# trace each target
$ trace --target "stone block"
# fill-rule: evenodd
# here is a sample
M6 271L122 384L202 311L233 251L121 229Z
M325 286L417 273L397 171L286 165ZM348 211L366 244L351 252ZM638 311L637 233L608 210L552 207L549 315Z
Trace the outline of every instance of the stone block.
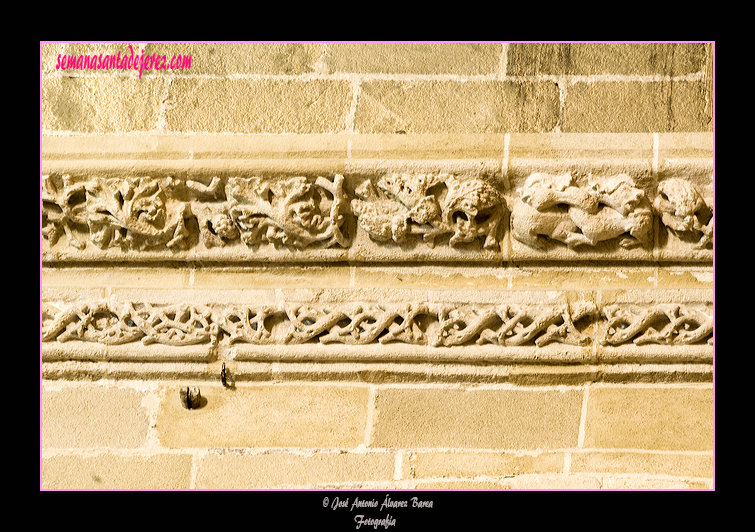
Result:
M664 82L613 82L576 83L568 87L564 110L562 131L569 132L677 132L712 131L712 115L705 109L706 95L705 83L700 82L672 81Z
M474 448L515 450L564 448L576 445L582 399L582 391L469 390L428 388L386 388L377 390L371 446L394 448Z
M42 447L63 449L86 448L138 448L145 444L149 422L146 410L142 403L146 394L133 389L87 385L58 386L50 383L43 385L42 402Z
M543 132L551 131L557 124L559 111L559 90L555 83L549 82L522 83L487 81L397 81L375 80L362 83L360 95L354 120L354 130L360 133L454 133L458 134L473 133Z
M149 43L145 48L145 54L166 55L168 61L174 55L191 56L191 69L185 73L196 75L208 74L217 75L250 74L297 75L313 72L315 64L322 53L323 44L314 43Z
M181 454L155 454L148 456L123 456L108 454L93 456L60 455L42 459L42 489L190 489L192 460L191 455Z
M573 453L571 457L571 473L578 473L641 474L666 475L684 477L690 477L713 478L713 455L687 454L623 452L585 452L583 453Z
M507 52L507 75L511 76L544 74L549 75L655 75L678 76L699 72L703 70L706 58L706 45L702 43L510 43Z
M202 385L199 389L206 402L200 409L188 410L181 407L177 387L166 387L158 417L157 427L160 444L170 448L191 448L214 447L224 448L245 447L269 448L280 447L352 449L363 443L367 420L367 400L370 392L367 387L346 386L286 385L251 385L243 384L229 390L218 385Z
M560 453L543 453L535 455L525 454L476 452L417 452L408 458L404 458L404 475L410 474L412 478L435 477L470 477L487 476L491 477L510 476L524 474L559 473L563 471L564 465L564 455Z
M659 387L610 387L590 389L585 426L584 447L590 449L637 449L691 451L707 451L713 448L713 388Z
M350 83L339 80L314 80L310 81L286 80L207 79L173 79L169 89L169 96L166 108L166 130L183 132L284 133L337 133L345 130L352 97Z
M46 131L69 131L77 133L122 133L140 131L152 131L157 128L161 102L163 98L165 87L165 81L161 79L122 77L61 77L46 77L42 84L42 128Z
M372 481L389 481L393 479L395 456L390 453L317 453L311 456L285 453L241 454L229 453L209 453L203 457L199 463L197 478L197 489L241 489L311 487L326 484L367 482Z
M436 74L474 75L493 74L497 72L502 52L502 44L464 43L328 43L325 59L329 73L371 73L394 74L417 74L421 75Z
M56 71L56 65L58 65L58 56L62 54L63 48L63 43L41 43L40 47L41 49L41 63L43 76L52 73Z

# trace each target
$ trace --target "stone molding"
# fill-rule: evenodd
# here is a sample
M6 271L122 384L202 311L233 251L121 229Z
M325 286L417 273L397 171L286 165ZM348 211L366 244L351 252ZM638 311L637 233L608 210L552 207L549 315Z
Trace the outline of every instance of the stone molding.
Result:
M231 348L249 344L259 346L302 346L303 353L312 347L339 344L351 346L375 345L374 355L390 360L398 344L428 347L441 353L445 348L459 347L458 353L486 346L486 352L494 360L513 347L528 347L534 358L547 361L548 353L536 354L550 344L562 344L579 347L664 345L672 350L681 346L713 346L712 303L611 304L600 307L589 301L558 305L537 304L403 303L313 303L289 302L274 304L238 305L159 304L103 301L44 303L42 339L47 347L52 342L64 345L86 342L111 346L140 343L144 346L161 345L179 348L202 345L210 349L218 347Z
M380 135L358 153L368 157L388 153L393 159L354 158L352 149L340 160L332 139L321 147L327 158L311 144L323 139L298 138L289 152L270 153L273 145L254 137L186 138L137 137L131 144L123 140L96 158L86 138L49 138L50 152L43 160L43 261L232 261L335 262L570 260L711 261L713 243L712 167L697 135L685 151L684 138L670 137L677 143L661 157L659 149L631 151L643 136L619 135L612 146L576 149L580 141L596 140L587 134L526 136L520 156L511 136L503 136L502 159L479 158L495 151L490 138L477 136L487 150L472 150L467 159L426 158L440 140L412 137L407 144L385 148ZM180 158L187 146L206 149L187 161ZM476 139L464 138L449 155L457 155Z

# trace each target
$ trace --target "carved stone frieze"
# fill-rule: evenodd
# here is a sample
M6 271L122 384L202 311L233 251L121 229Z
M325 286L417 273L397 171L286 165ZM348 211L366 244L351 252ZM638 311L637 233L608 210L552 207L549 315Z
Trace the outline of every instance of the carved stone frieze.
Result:
M629 260L652 259L651 249L664 245L654 240L654 218L657 214L661 226L679 242L657 258L681 259L689 248L689 258L706 260L713 245L713 210L694 183L673 177L659 182L655 196L638 187L628 174L588 178L584 187L570 174L532 173L518 190L518 200L507 199L498 186L486 180L443 173L390 173L353 182L338 173L330 177L215 177L203 181L168 177L91 178L79 183L68 176L44 176L42 226L44 252L61 253L61 257L95 260L110 248L136 252L135 261L163 252L162 257L232 260L266 260L277 256L267 252L270 247L309 252L296 257L306 260L398 260L402 254L423 241L430 249L443 244L445 252L422 253L422 258L438 256L440 260L470 259L469 250L477 250L481 259L506 258L505 232L509 226L517 247L517 258L537 258L558 246L567 247L573 259L585 253L595 259L615 246L620 250L642 249L641 255L614 255ZM368 248L352 245L356 232L366 233Z
M245 244L251 246L268 243L296 248L341 246L347 248L349 241L340 230L345 221L346 198L342 191L343 177L337 174L333 179L296 177L277 180L264 180L258 177L228 179L224 188L222 180L215 176L208 186L196 181L167 178L97 178L81 183L73 183L68 175L57 183L49 175L43 178L43 234L49 245L54 247L62 234L66 234L69 245L81 250L85 249L87 239L100 249L112 247L140 250L186 250L197 245L200 239L206 248Z
M381 177L375 184L368 179L355 191L358 199L352 200L352 209L358 218L360 226L376 241L403 243L414 235L419 235L432 247L437 239L450 234L449 244L453 246L482 239L484 249L495 249L499 246L500 234L507 210L505 199L494 187L479 179L461 180L451 175L413 174L392 174Z
M512 213L512 234L518 241L545 250L544 239L551 239L561 242L572 249L584 246L594 246L600 242L618 238L618 243L622 248L646 247L652 244L653 232L653 215L651 205L642 190L636 188L631 178L625 174L591 181L587 189L578 187L570 174L556 175L538 173L530 176L519 191L520 200L514 207Z
M600 342L605 345L620 345L631 341L636 345L651 344L680 345L694 344L705 341L712 345L713 323L712 317L695 309L676 304L660 304L652 307L634 311L615 305L609 305L602 309L602 315L607 321L605 325L605 335Z
M218 305L209 306L188 304L158 305L130 302L119 304L100 302L65 304L44 303L42 342L80 341L116 345L140 341L145 345L154 344L185 346L198 344L227 345L242 343L261 345L292 345L309 343L357 345L399 343L440 347L485 345L542 347L550 343L584 346L594 344L611 345L652 343L672 345L712 343L712 317L691 306L676 304L656 304L640 310L612 304L600 309L594 303L583 301L567 305L507 305L406 303L286 304L240 306Z
M662 224L680 240L690 243L697 249L712 249L713 227L713 210L704 200L697 188L690 182L680 179L668 179L660 183L658 187L658 195L655 199L654 206L660 217Z

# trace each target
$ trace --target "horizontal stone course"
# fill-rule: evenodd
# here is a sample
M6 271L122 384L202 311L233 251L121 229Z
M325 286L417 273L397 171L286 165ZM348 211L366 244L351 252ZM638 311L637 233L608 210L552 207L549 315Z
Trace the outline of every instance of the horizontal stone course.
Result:
M145 394L134 389L94 386L77 386L58 389L43 385L42 394L42 448L138 448L145 444L149 422L146 409L143 405Z
M551 132L558 122L559 104L559 90L555 83L547 82L516 83L512 82L482 81L458 82L454 81L393 81L377 80L362 82L353 128L360 133L462 133Z
M46 77L42 83L42 131L70 131L76 133L123 133L137 131L153 131L157 129L161 103L165 88L165 81L161 79L142 79L127 77Z
M703 43L510 43L507 48L507 75L608 75L612 74L625 75L656 75L677 76L696 73L703 71L707 57L707 45Z
M704 82L675 81L651 83L607 81L591 83L579 82L569 86L566 96L562 127L563 132L667 132L712 131L712 116L710 110L705 108L707 89Z
M602 449L637 449L691 451L707 451L713 449L713 388L701 388L651 387L645 388L599 387L589 391L585 426L584 447Z
M209 79L189 79L182 78L173 80L169 87L169 95L165 114L166 130L173 132L287 133L292 134L317 133L337 133L345 130L351 102L351 88L349 82L338 80L315 80L309 81L287 80Z
M665 453L614 452L585 452L571 454L570 469L571 473L595 473L667 475L683 477L713 478L713 455Z
M154 454L147 456L124 456L111 454L92 456L60 455L42 459L42 489L49 489L174 489L190 489L192 456L187 454Z
M218 454L213 452L206 455L199 461L196 485L198 489L240 489L261 488L306 487L326 484L389 481L393 479L395 457L390 453L319 453L312 455L304 455L284 453L268 453L251 455L228 453Z
M181 72L182 74L201 75L207 74L218 75L249 74L298 75L313 72L314 66L322 52L323 45L315 43L150 43L145 46L145 54L166 55L168 61L174 55L191 56L191 68Z
M178 386L165 388L157 421L158 438L162 446L170 448L233 447L249 447L272 448L279 447L352 449L363 443L367 417L367 399L370 391L364 386L264 385L238 384L236 388L224 388L218 384L214 386L203 385L200 389L204 400L202 408L187 411L180 404Z
M493 477L526 474L559 473L564 470L564 455L560 453L542 453L534 455L526 454L478 452L416 452L405 458L403 463L404 475L408 474L412 478L435 477L469 477L486 476Z
M325 61L329 73L359 73L412 74L426 75L431 74L476 75L493 74L497 72L503 48L502 44L448 43L332 43L327 45Z
M405 448L425 448L452 447L498 449L554 449L576 446L583 392L490 390L420 389L385 388L376 390L374 425L370 447Z

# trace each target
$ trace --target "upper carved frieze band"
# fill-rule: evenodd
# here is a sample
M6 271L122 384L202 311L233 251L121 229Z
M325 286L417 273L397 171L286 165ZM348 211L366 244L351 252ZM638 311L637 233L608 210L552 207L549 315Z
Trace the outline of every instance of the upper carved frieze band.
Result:
M163 258L268 260L267 249L284 250L303 260L329 260L323 251L341 260L374 260L376 253L364 253L365 246L388 253L385 260L413 260L413 251L423 247L423 261L436 255L442 260L459 260L523 258L541 259L560 258L563 249L573 254L568 258L598 258L639 249L649 260L672 240L677 252L713 251L713 209L693 182L677 178L663 179L651 193L638 186L630 175L589 176L582 184L571 174L534 173L509 197L493 181L444 173L387 173L373 177L315 176L279 177L214 177L203 181L168 177L91 178L81 181L66 175L44 175L42 225L45 259L94 260L111 250L131 252L120 260L142 260L152 254Z

